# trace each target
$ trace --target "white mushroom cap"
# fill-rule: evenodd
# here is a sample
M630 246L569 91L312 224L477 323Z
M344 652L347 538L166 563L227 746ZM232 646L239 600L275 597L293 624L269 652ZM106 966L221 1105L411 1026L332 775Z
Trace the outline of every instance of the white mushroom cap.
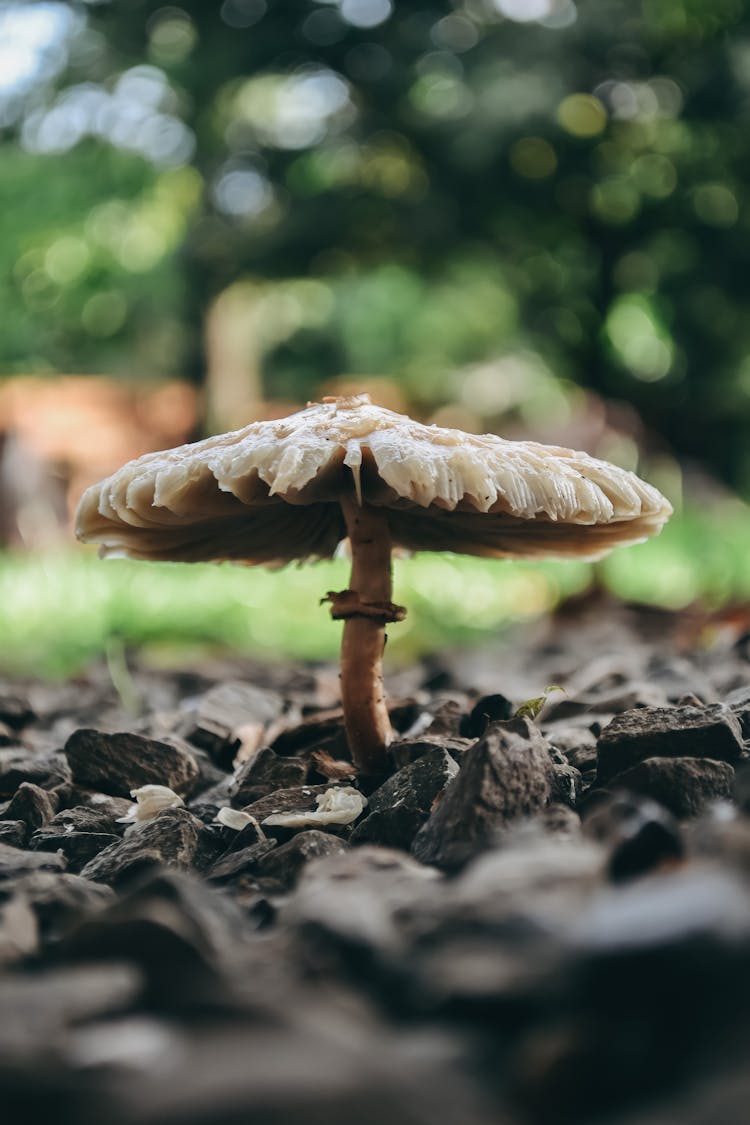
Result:
M640 541L658 532L673 511L665 497L634 474L581 452L419 424L406 416L372 405L367 395L324 400L281 420L253 423L243 429L134 460L84 493L77 512L78 538L101 543L101 554L158 560L231 561L280 565L291 560L331 557L346 533L339 500L353 496L386 512L394 546L412 550L436 550L495 557L598 557L616 546Z

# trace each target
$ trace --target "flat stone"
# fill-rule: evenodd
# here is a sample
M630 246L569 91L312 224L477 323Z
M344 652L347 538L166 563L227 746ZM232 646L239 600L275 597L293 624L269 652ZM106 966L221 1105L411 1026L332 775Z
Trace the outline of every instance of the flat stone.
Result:
M29 782L46 789L51 789L69 780L71 776L67 761L62 753L37 753L27 750L11 747L0 749L0 799L11 797L22 783Z
M30 850L46 852L60 852L68 860L68 869L74 873L79 873L86 864L105 849L119 842L120 837L111 833L76 831L68 831L59 827L42 829L32 835L28 845Z
M29 831L26 825L23 821L12 821L2 820L0 823L0 843L23 849L29 836Z
M72 1109L65 1124L99 1125L108 1119L107 1106L116 1103L117 1125L188 1123L195 1125L337 1125L350 1122L373 1125L389 1122L407 1125L453 1120L465 1125L485 1125L499 1119L484 1112L476 1081L459 1063L457 1048L438 1035L429 1038L395 1028L386 1029L364 1017L360 1005L318 1003L317 1022L314 1002L300 1000L290 988L280 1018L246 1020L199 1019L188 1030L175 1021L141 1013L74 1029L66 1041L67 1055L83 1061L83 1075L95 1067L85 1062L92 1058L106 1077L98 1080L85 1103L86 1117ZM32 1090L40 1084L37 1072L23 1074L31 1090L24 1106L38 1107ZM158 1067L146 1052L152 1044L158 1048ZM134 1080L132 1056L143 1061ZM446 1105L457 1112L451 1117L440 1115Z
M460 765L466 753L474 744L476 740L462 737L446 735L441 736L421 735L419 737L399 739L390 745L388 753L397 769L401 769L409 765L417 760L438 750L446 750Z
M241 810L252 816L261 823L268 816L280 813L287 813L313 811L317 808L316 797L328 791L329 785L306 785L304 786L277 790L258 800L246 806Z
M264 857L258 865L257 870L260 876L272 879L286 889L293 887L307 862L324 856L341 854L348 849L348 845L338 837L316 830L308 830L299 833Z
M310 861L293 894L280 907L280 922L300 929L302 936L301 956L310 955L314 964L322 945L328 951L349 949L357 955L364 947L376 958L398 952L402 944L396 911L407 908L440 878L435 869L423 866L402 852L382 847L367 846ZM379 981L366 981L377 991Z
M82 876L93 881L117 883L141 871L160 866L186 869L192 863L199 845L200 822L186 808L171 808L165 810L153 819L133 828L125 839L117 841L89 862L81 871Z
M484 736L467 754L459 774L446 789L440 801L414 840L413 853L421 862L447 868L460 867L473 855L483 850L493 842L499 831L543 808L549 799L551 761L546 742L535 725L525 718L491 725Z
M208 871L207 876L212 882L223 882L244 874L253 873L257 870L260 863L276 846L276 840L264 839L220 858Z
M597 779L601 783L606 783L625 770L650 757L688 757L709 758L733 763L738 760L743 748L742 732L739 720L732 711L720 704L713 704L704 707L638 708L616 716L602 732L598 741Z
M650 797L662 805L679 819L699 816L709 801L731 799L735 773L734 768L725 762L706 758L664 758L652 757L619 774L609 783L611 787L625 789Z
M117 823L120 818L127 815L133 803L132 798L117 797L76 785L71 785L64 799L64 805L52 821L58 823L66 823L71 819L80 830L93 831L107 831L116 832L124 829L123 825ZM93 819L86 821L85 816L86 811L90 813Z
M7 809L0 816L0 820L23 821L29 830L33 831L49 823L54 816L57 808L57 800L46 790L30 782L22 782L11 799Z
M281 755L304 755L316 748L323 748L334 758L347 757L348 749L344 727L343 712L340 707L315 712L304 717L302 721L280 732L271 744L273 749ZM421 709L419 703L413 699L400 700L389 698L386 704L395 732L405 731L416 721Z
M415 807L402 804L392 808L387 808L370 814L353 829L350 840L353 845L379 845L387 848L400 849L408 852L418 831L425 822L425 814Z
M279 733L272 743L272 749L281 755L303 754L322 747L335 758L346 755L347 747L342 710L337 708L308 715L300 722L288 727Z
M616 1121L622 1125L715 1125L743 1121L747 1115L747 1070L743 1050L749 995L747 970L750 917L746 883L719 868L667 870L594 895L581 907L567 941L569 953L554 969L546 984L574 981L574 1005L564 1006L556 1034L539 1022L510 1067L520 1078L515 1094L519 1118L525 1121L564 1123ZM728 1075L743 1074L745 1105L737 1098L730 1104L705 1099L720 1090Z
M0 880L4 880L27 874L31 872L43 871L62 872L67 865L65 858L56 854L50 855L24 850L5 844L0 843Z
M123 835L126 825L118 822L120 817L124 817L133 804L123 799L115 799L113 805L106 803L100 806L94 805L88 806L78 805L62 810L55 815L46 827L50 830L55 830L59 832L102 833L118 836Z
M228 988L236 992L240 981L239 962L246 952L248 938L255 928L226 895L189 873L172 869L154 872L95 915L72 930L66 943L66 951L91 960L116 958L134 963L146 976L150 992L165 1001L185 1007L196 990L204 993L205 1002L216 1005L224 988L221 978L225 975Z
M602 895L593 897L580 916L573 939L580 948L594 955L638 956L645 950L695 950L696 939L712 938L746 962L750 927L750 901L744 881L734 873L709 867L686 867L678 871L668 870L622 888L610 888ZM687 993L692 999L695 989L708 993L704 1017L711 1020L715 1004L733 1003L731 988L738 983L730 966L708 944L703 946L702 959L707 969L712 961L711 974L701 981L694 956L673 956L658 960L660 972L670 965L680 976L684 975ZM717 994L714 990L717 976L724 977L730 992ZM663 993L652 996L652 1003L661 1004ZM602 1005L607 1005L607 996L599 993L597 1000Z
M23 895L16 894L0 904L0 967L6 967L36 952L39 945L39 935L37 921L31 906ZM7 1007L2 1006L3 1016L2 1025L6 1029L12 1016ZM3 988L0 982L0 1006L3 1002ZM4 1034L0 1028L0 1045Z
M280 693L248 683L230 681L216 686L199 698L195 712L183 725L183 733L188 740L208 752L214 761L225 768L229 768L239 744L238 730L247 723L271 724L283 714L284 702Z
M303 785L307 778L309 769L309 762L297 757L282 757L269 748L264 747L249 761L241 766L230 789L231 803L236 808L244 807L280 789L286 789Z
M129 796L132 789L148 784L166 785L182 796L191 791L199 776L197 763L184 743L177 739L156 741L131 732L107 733L91 729L79 729L72 734L65 745L65 752L75 782L121 797Z
M37 920L42 941L57 940L69 926L83 917L94 913L113 900L114 894L110 888L67 872L28 869L0 884L0 902L20 893L30 905Z
M10 976L0 980L0 1007L4 1014L3 1025L0 1029L0 1050L31 1051L38 1047L41 1039L51 1042L57 1035L65 1035L71 1028L103 1017L111 1012L119 1012L136 1003L143 984L141 975L132 964L111 962L106 965L87 964L48 969L30 974Z

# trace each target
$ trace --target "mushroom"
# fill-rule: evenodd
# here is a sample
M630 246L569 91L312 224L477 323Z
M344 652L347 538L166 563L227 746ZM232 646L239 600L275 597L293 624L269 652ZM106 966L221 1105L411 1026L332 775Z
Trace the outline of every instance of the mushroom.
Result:
M344 621L341 661L341 692L347 737L354 762L362 773L382 773L392 732L381 680L386 625L402 620L406 611L391 600L391 549L450 551L479 556L509 558L570 557L597 559L615 546L638 542L658 532L673 511L664 496L633 474L581 452L419 424L406 416L374 406L367 395L326 398L284 419L254 423L241 430L138 458L84 493L77 514L77 537L101 544L100 555L153 560L224 561L270 565L331 556L347 536L353 565L348 589L327 594L333 617Z

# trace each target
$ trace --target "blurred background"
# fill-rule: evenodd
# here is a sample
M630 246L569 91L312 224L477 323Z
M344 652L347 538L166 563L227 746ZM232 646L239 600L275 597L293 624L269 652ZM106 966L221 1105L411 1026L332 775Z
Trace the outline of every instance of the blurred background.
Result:
M750 488L750 6L742 0L323 0L189 0L177 6L139 0L0 4L0 667L32 674L73 673L95 655L146 642L154 654L232 647L314 657L334 655L340 633L316 600L347 575L344 563L267 572L100 562L71 543L70 516L83 487L141 453L290 411L323 394L367 389L378 403L431 422L578 447L639 472L668 494L678 513L660 539L592 566L503 564L426 555L397 565L397 596L411 611L388 645L397 659L493 633L511 621L534 617L593 587L671 608L736 606L750 595L748 498Z

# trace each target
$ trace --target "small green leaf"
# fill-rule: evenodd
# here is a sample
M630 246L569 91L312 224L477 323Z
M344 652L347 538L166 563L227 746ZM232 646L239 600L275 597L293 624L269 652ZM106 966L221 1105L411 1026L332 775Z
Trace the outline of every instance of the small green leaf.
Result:
M528 718L533 721L539 714L547 700L550 694L557 691L565 693L565 689L557 685L549 685L544 690L542 695L530 699L522 703L513 714L513 718Z

